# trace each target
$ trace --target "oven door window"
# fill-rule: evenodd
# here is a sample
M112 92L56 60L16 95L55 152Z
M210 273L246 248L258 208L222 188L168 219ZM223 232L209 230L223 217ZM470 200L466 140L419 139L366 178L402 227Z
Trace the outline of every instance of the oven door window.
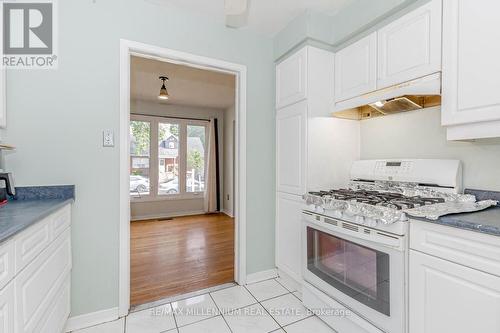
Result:
M307 266L308 270L338 290L356 300L375 310L388 316L390 315L390 280L389 255L384 253L308 227L307 232Z

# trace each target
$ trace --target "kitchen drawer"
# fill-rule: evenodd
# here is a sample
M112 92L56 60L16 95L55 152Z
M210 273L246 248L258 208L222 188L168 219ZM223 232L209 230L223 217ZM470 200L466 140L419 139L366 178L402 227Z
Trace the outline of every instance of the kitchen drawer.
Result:
M0 245L0 290L4 288L7 284L14 276L14 244L12 240L10 240Z
M51 240L51 215L43 220L35 224L26 230L23 231L16 236L14 240L15 244L15 273L17 274L42 252L49 244Z
M68 204L56 213L53 216L51 222L51 239L54 239L58 237L62 232L70 226L71 222L71 206L72 205Z
M37 327L47 316L46 312L54 302L71 269L71 250L70 229L66 229L63 233L15 278L16 310L16 332L20 333L35 332Z
M12 281L0 291L0 333L10 333L15 332L14 329L14 282Z
M44 333L63 332L66 322L70 312L70 274L68 274L62 286L58 292L54 300L53 304L50 305L48 312L44 317L35 331L40 333Z
M412 220L410 228L410 248L431 255L450 261L495 275L500 277L500 238L495 236L488 235L456 228L444 226L431 223Z

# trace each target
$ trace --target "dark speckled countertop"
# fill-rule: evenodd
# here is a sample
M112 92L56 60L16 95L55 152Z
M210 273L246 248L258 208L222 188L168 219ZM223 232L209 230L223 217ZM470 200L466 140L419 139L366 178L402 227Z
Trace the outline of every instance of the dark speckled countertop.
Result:
M46 217L67 204L74 201L74 185L64 186L20 187L16 188L17 194L17 200L11 200L4 206L0 207L0 242L2 242Z
M482 211L470 213L455 214L444 216L435 221L426 219L416 218L411 218L423 221L462 229L469 230L492 235L500 236L500 206L495 206ZM485 191L477 190L467 190L464 192L476 195L477 200L482 200L491 199L500 201L500 192Z

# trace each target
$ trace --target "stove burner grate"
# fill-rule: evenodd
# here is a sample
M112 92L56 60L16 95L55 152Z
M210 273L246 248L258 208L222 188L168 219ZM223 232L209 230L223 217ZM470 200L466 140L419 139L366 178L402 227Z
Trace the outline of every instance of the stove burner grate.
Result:
M334 190L314 192L309 192L309 194L323 197L324 196L330 196L337 200L352 201L378 206L382 206L399 210L412 208L445 202L444 198L432 198L416 196L409 197L398 193L361 190L339 189L338 190Z

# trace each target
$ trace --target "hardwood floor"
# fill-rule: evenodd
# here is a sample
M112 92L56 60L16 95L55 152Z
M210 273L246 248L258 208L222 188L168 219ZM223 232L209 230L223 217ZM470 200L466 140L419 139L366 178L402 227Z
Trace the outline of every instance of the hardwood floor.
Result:
M131 223L131 306L137 305L234 281L234 219L224 214L209 214L174 218L170 220L159 220L137 221Z

